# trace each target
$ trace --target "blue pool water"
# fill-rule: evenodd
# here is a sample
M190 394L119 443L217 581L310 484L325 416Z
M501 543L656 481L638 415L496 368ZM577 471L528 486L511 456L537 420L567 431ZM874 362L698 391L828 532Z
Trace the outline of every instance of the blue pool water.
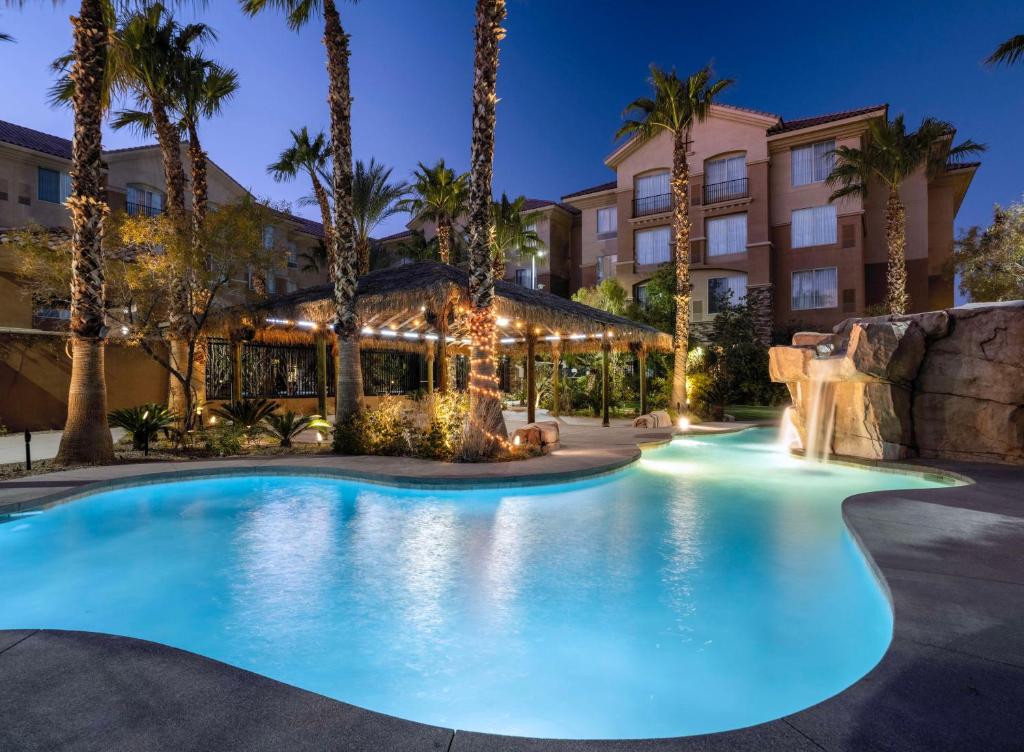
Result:
M729 729L766 721L816 703L855 682L881 658L891 637L892 618L888 602L840 517L841 499L867 490L934 487L924 479L844 467L815 465L778 453L767 430L677 441L620 473L590 481L534 488L457 491L412 490L306 477L239 477L146 486L106 492L0 525L0 628L56 628L109 632L168 643L371 709L424 722L478 731L556 737L609 738L674 736Z

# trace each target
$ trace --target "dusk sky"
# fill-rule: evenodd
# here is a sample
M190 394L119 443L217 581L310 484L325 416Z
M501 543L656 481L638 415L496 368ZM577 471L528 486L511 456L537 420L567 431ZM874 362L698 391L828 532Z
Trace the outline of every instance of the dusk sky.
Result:
M1024 30L1024 7L1013 2L864 2L856 4L786 3L629 2L606 0L509 0L508 34L501 51L494 191L549 199L613 178L602 159L612 150L622 107L647 91L647 67L652 62L689 72L712 60L718 74L737 80L720 100L795 118L882 103L916 123L924 114L950 120L960 135L990 145L957 220L958 228L990 221L992 203L1018 200L1024 190L1024 65L991 69L981 63L1000 41ZM365 0L356 5L340 4L343 22L352 36L353 132L356 158L382 160L405 179L418 161L432 162L441 156L461 171L469 164L473 0ZM278 186L264 170L289 141L288 128L327 129L326 74L318 24L293 33L278 12L247 19L233 0L212 0L205 11L182 13L182 19L199 16L221 35L207 53L239 71L242 89L223 116L203 126L204 143L214 161L258 195L294 202L309 191L304 180ZM78 3L38 1L20 10L0 6L0 30L15 36L16 44L0 43L0 118L70 138L71 113L49 107L45 94L53 79L47 64L71 45L68 17ZM133 134L106 132L104 146L117 147L141 143ZM376 230L377 237L402 229L406 218L397 216ZM296 212L315 217L312 208L294 206Z

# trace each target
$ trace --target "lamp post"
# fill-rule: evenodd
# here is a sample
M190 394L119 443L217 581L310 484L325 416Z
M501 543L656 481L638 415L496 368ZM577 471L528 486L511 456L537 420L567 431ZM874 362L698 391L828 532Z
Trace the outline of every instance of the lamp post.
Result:
M537 290L536 271L536 261L537 257L544 257L545 253L543 250L536 250L531 256L531 281L532 289Z

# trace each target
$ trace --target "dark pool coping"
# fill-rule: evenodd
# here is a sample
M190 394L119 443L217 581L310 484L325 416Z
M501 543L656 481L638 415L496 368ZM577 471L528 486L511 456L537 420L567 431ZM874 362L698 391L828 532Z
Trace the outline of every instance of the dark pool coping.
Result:
M674 739L609 741L547 740L497 736L426 726L361 709L193 654L131 638L49 630L0 632L0 750L279 750L442 750L446 752L581 752L733 750L1020 750L1024 745L1024 523L1024 467L909 462L904 469L974 480L971 484L939 488L872 492L851 497L843 503L843 517L889 592L895 614L893 641L879 664L853 686L815 706L771 722L735 731Z

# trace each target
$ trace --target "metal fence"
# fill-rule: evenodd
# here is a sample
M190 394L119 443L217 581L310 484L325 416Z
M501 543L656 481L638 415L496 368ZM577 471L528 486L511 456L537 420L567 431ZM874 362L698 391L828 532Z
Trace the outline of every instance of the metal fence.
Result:
M242 347L242 398L293 398L317 396L317 355L315 346L285 346L254 343L244 343ZM227 400L231 398L232 366L232 343L222 340L209 340L207 347L206 382L207 399ZM327 357L327 396L333 396L335 379L333 358Z

